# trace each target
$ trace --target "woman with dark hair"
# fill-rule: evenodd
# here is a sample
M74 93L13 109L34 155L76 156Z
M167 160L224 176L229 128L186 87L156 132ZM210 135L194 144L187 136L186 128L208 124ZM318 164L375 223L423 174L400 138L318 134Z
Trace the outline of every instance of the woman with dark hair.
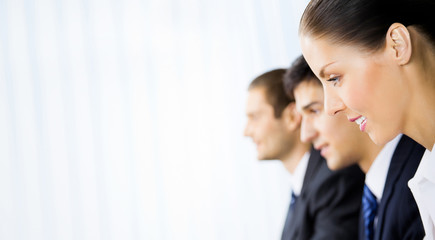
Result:
M344 113L351 122L356 122L362 131L367 132L374 142L381 145L387 143L400 133L408 135L427 149L414 178L410 180L409 184L419 207L426 233L426 239L435 239L435 153L433 153L435 140L435 19L432 15L435 11L435 0L311 0L302 17L300 25L300 39L303 54L313 71L322 82L325 91L325 110L331 115Z

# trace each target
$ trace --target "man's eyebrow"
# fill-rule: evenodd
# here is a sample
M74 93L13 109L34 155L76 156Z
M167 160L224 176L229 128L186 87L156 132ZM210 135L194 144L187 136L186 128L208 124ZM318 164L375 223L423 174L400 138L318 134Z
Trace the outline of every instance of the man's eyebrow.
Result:
M304 108L301 109L306 110L310 108L314 105L319 104L323 104L317 101L312 101L314 102L311 102L308 104L302 107Z
M325 72L324 74L325 68L334 63L336 62L332 62L330 63L329 63L323 66L321 69L319 74L320 78L324 78L325 76Z

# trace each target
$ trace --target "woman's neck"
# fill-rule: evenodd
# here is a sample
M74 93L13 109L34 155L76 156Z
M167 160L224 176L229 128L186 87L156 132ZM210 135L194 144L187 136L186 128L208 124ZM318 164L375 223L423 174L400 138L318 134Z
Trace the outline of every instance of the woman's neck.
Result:
M435 142L435 91L430 92L422 89L418 95L419 96L414 97L412 106L408 114L410 119L403 132L410 137L422 145L427 149L431 150Z
M427 149L431 150L435 142L435 48L426 41L421 36L414 38L413 57L413 65L408 72L408 78L411 84L410 85L411 97L407 117L408 118L407 123L404 127L403 132L410 137L422 145Z

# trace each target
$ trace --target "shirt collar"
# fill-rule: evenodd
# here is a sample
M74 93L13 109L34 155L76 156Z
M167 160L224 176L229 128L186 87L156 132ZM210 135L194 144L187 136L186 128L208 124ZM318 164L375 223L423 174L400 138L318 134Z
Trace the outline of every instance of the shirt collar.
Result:
M366 174L365 183L376 197L378 202L381 200L386 180L388 173L389 168L392 157L399 141L403 134L400 134L391 141L386 144L381 151L377 156L371 166L369 170Z
M306 152L298 164L293 174L291 174L291 183L292 189L295 195L299 197L302 188L306 171L310 154L309 152Z
M435 151L434 153L435 147L435 143L434 146L433 145L432 150L427 149L424 154L420 163L419 169L421 165L422 167L422 176L434 183L435 183L435 176L433 170L434 172L435 166Z
M435 184L435 177L433 173L433 169L435 169L435 153L433 152L435 149L435 144L432 149L432 151L426 150L421 160L417 170L413 178L409 180L408 185L411 189L412 190L414 195L416 194L420 194L421 189L426 183L431 182Z

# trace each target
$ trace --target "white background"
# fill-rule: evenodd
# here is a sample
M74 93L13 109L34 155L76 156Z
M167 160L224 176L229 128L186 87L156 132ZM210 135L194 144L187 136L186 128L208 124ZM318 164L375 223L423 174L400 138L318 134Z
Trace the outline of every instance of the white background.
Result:
M38 0L0 0L0 239L46 240L51 239L122 239L233 240L280 239L290 196L288 174L279 161L258 162L253 142L243 136L245 99L249 82L259 74L277 67L287 67L300 52L297 31L300 16L307 3L303 0Z

